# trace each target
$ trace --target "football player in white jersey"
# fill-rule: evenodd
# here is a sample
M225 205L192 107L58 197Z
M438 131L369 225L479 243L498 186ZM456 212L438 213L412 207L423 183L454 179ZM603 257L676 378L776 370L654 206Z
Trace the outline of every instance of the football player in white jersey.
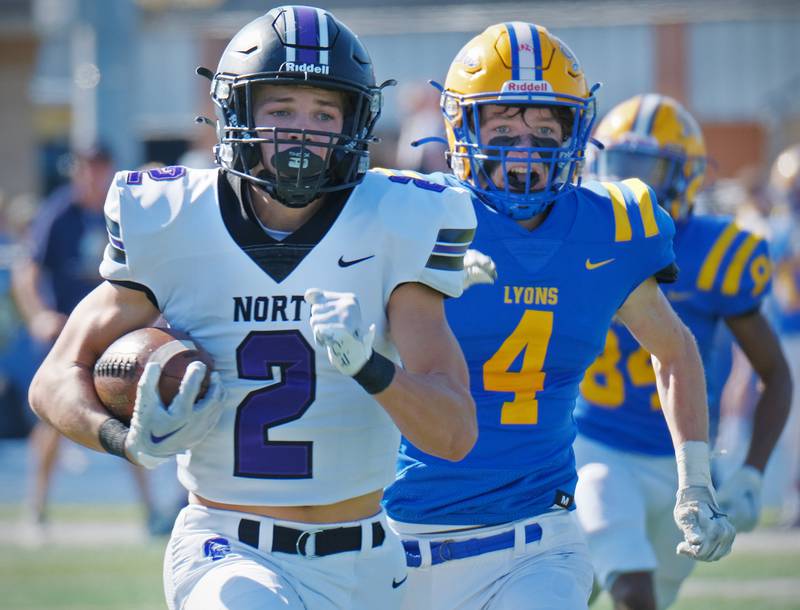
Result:
M179 479L189 492L189 505L179 515L165 556L164 583L169 608L313 608L382 609L399 607L407 572L403 550L380 508L382 489L391 482L401 433L443 460L460 460L476 441L476 420L463 357L443 314L443 296L460 296L463 262L476 222L468 193L416 179L368 172L368 143L382 103L369 55L353 33L327 11L303 6L278 7L242 28L224 51L217 72L198 70L212 78L211 94L217 110L219 170L194 170L181 167L118 173L105 204L109 239L101 271L106 281L75 309L57 343L36 375L30 394L35 412L75 441L150 466L178 454ZM161 313L173 327L189 332L215 359L209 391L195 403L205 366L192 363L172 404L162 406L157 390L160 365L149 362L141 378L131 428L108 416L92 387L92 364L116 337L151 324Z

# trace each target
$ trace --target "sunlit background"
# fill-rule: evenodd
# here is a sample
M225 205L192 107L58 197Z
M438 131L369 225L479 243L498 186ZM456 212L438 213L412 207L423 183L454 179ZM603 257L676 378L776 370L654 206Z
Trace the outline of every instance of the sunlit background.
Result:
M800 3L792 0L559 1L497 2L470 0L454 3L426 1L338 0L315 3L331 10L360 36L373 56L377 79L396 78L400 86L389 92L379 131L385 140L375 153L377 163L393 164L396 154L395 143L406 115L432 98L423 87L429 79L442 81L453 56L470 37L491 23L517 19L543 24L568 43L583 64L588 80L603 83L599 96L601 114L621 100L647 90L675 96L701 121L718 176L732 176L745 167L766 163L779 150L800 137ZM112 148L119 167L133 167L150 160L171 165L190 149L209 151L214 139L213 129L193 123L197 114L213 115L208 98L208 82L193 73L198 64L214 69L222 48L239 27L272 7L273 3L251 0L4 0L0 4L0 112L4 142L0 154L0 187L8 195L45 192L63 178L63 152L101 140Z

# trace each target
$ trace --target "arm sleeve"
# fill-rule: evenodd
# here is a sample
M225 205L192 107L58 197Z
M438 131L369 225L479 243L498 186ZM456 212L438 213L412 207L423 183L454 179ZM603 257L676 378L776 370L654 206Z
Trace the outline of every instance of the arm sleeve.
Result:
M100 274L104 279L122 282L135 282L136 280L130 268L121 218L121 203L124 180L124 172L120 172L115 177L108 191L104 207L104 211L108 240L100 267Z
M160 309L154 288L147 279L151 277L152 260L149 256L148 237L153 232L144 229L147 219L139 197L132 193L128 184L129 172L118 172L111 184L104 205L104 214L108 240L100 266L100 275L107 281L144 292L151 302Z
M438 223L432 224L425 232L427 237L419 242L421 265L410 271L409 281L415 281L430 287L448 297L459 297L463 291L463 283L464 257L475 234L476 220L471 197L465 189L448 188L431 196L432 202L437 207Z
M671 217L658 203L655 193L648 185L637 179L629 179L617 184L625 199L628 219L630 223L632 239L630 245L633 250L631 256L638 271L633 274L635 281L634 288L651 276L661 283L670 283L677 280L678 268L675 262L676 257L673 246L675 226Z

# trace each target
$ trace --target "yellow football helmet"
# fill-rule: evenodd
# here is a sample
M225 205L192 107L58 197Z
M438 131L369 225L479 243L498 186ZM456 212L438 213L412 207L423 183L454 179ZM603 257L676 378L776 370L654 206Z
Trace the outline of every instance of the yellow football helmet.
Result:
M679 102L667 96L656 94L646 94L633 97L617 105L599 122L594 136L605 148L594 151L588 164L588 173L603 179L640 178L654 189L659 202L676 221L687 216L693 207L696 195L703 182L707 160L704 138L697 122Z
M442 91L441 102L449 148L448 157L455 175L497 210L516 219L525 219L544 211L554 200L573 189L579 177L585 149L595 117L595 87L588 89L580 63L567 45L539 25L520 22L494 24L467 43L452 62ZM533 137L521 147L519 138L496 138L487 143L480 140L481 108L489 104L516 107L548 107L563 127L563 140ZM520 162L529 164L526 177L520 181L518 171L510 180L506 164L511 157L518 167ZM535 163L544 164L548 170L546 184L537 184L539 178L531 179L531 166ZM503 168L504 186L497 186L489 176L499 163Z
M800 143L790 147L781 152L773 163L770 173L769 182L770 195L774 200L775 205L779 208L783 207L788 212L800 215Z

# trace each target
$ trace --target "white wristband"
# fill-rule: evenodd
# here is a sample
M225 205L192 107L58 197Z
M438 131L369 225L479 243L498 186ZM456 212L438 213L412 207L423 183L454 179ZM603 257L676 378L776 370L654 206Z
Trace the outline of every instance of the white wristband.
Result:
M707 442L699 441L688 441L683 443L676 448L676 456L678 475L678 488L682 489L691 486L711 487L709 447Z

